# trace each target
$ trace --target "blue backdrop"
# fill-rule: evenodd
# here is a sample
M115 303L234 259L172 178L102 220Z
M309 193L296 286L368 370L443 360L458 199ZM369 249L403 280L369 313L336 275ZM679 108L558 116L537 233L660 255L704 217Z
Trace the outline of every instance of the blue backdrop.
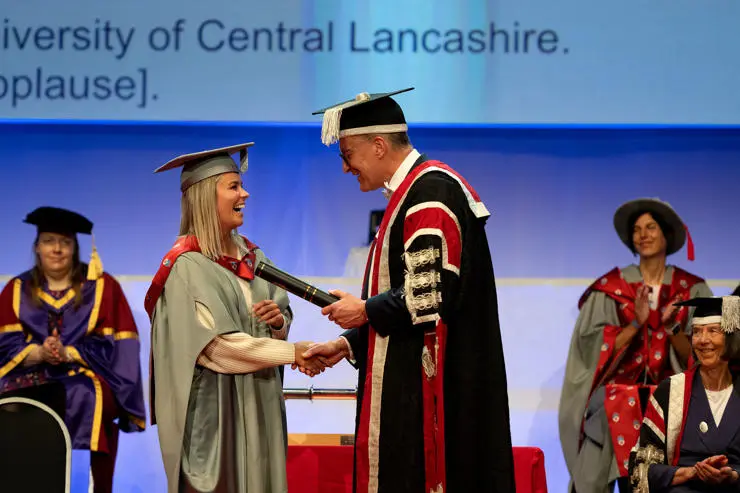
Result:
M556 411L567 349L580 293L593 278L613 267L633 260L612 229L612 213L622 202L640 196L657 196L672 203L688 225L696 245L697 261L689 263L683 250L669 260L711 280L716 294L727 293L740 276L736 245L740 244L736 218L740 163L740 129L696 128L517 128L416 125L409 134L418 149L457 168L473 184L492 213L487 228L498 281L502 327L510 389L513 440L516 445L535 444L545 451L550 491L562 491L567 481L557 436ZM79 124L0 123L0 230L3 234L0 274L9 276L29 267L35 229L21 222L25 214L39 205L55 205L81 211L95 222L96 241L107 271L120 277L142 333L142 355L148 354L149 331L142 301L149 279L177 234L179 215L179 178L177 172L154 175L152 170L178 154L254 140L245 186L250 193L243 233L259 244L280 267L324 286L358 291L357 279L343 275L350 249L364 245L371 209L384 208L385 200L379 192L361 194L353 176L342 174L337 149L321 146L317 125ZM116 478L116 492L164 492L164 481L155 429L122 439ZM352 432L353 402L289 402L289 432ZM322 340L337 335L335 327L323 320L315 307L294 299L296 318L291 340ZM313 381L288 371L287 386L353 387L356 373L344 363ZM87 476L84 452L75 454L75 490L85 491ZM89 254L89 239L81 238L84 256Z
M29 261L34 229L21 222L26 213L41 204L53 204L85 212L95 223L96 238L106 267L116 274L150 275L179 232L179 172L153 174L153 169L179 154L241 142L255 141L244 183L249 193L243 231L283 268L305 276L342 276L348 250L366 241L370 209L384 208L385 200L379 192L361 194L352 175L343 175L337 147L322 146L317 125L184 125L7 124L0 126L0 169L4 191L0 227L13 241L5 243L0 263L0 273L15 272L19 262ZM612 229L612 213L622 202L640 196L659 197L671 203L687 223L697 245L697 260L689 267L710 278L736 277L733 246L740 243L740 229L732 227L740 180L740 129L441 127L417 126L411 130L412 142L422 151L457 168L473 184L493 214L487 225L499 277L594 277L611 264L631 260ZM686 266L684 252L673 260ZM83 238L83 249L90 244Z

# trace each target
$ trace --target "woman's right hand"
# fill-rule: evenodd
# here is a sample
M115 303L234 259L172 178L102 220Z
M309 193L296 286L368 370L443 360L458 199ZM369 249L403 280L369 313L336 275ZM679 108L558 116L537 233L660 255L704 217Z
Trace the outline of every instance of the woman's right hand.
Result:
M307 342L298 342L294 344L295 350L295 360L294 367L298 367L301 372L312 377L322 373L327 366L320 360L318 356L314 356L309 358L304 358L303 353L307 351L313 344L312 342Z
M649 317L650 313L649 299L650 287L642 284L636 291L635 308L635 316L637 324L641 327L646 323Z

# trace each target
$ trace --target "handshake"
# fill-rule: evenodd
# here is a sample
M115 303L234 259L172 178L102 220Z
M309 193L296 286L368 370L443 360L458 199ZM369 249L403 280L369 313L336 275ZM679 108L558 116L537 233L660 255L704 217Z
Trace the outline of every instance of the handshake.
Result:
M341 337L334 340L321 343L300 342L295 344L295 361L291 367L311 377L323 372L326 367L330 368L343 359L351 355L348 341ZM350 329L356 327L360 327L368 322L368 318L365 308L365 301L343 291L337 290L332 290L328 292L339 300L322 308L322 315L326 316L329 320L344 329Z
M338 338L334 340L321 343L305 342L298 342L294 344L295 350L295 362L290 366L293 370L297 369L308 376L313 377L323 372L327 367L330 368L350 354L348 344L346 340L342 338Z
M323 372L326 368L330 368L343 359L351 355L351 350L347 340L341 337L334 340L321 343L307 342L298 342L294 344L295 351L294 362L291 366L293 370L297 369L308 376L313 377ZM365 301L343 291L337 290L332 290L328 292L338 300L322 308L322 315L326 316L328 320L345 329L360 327L368 322L368 318L365 308ZM277 304L271 300L265 300L254 305L254 312L260 319L271 326L276 330L284 324L284 319Z

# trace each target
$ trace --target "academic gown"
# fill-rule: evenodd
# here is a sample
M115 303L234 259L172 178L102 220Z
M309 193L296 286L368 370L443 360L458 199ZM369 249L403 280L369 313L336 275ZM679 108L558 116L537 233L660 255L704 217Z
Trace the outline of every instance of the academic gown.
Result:
M421 156L398 188L392 194L381 225L370 250L363 288L369 324L346 332L359 373L356 430L354 491L380 493L466 493L476 491L511 493L515 492L506 377L497 307L494 273L484 226L489 213L471 186L459 175L444 164Z
M150 380L152 416L157 428L170 493L194 492L205 493L287 493L286 459L287 449L287 427L281 378L277 366L246 374L218 373L197 364L198 357L207 345L219 335L242 332L254 337L271 337L270 329L250 311L235 273L243 267L248 270L261 261L269 262L261 250L249 243L237 242L251 251L240 261L224 262L224 266L211 260L189 245L186 237L178 242L164 259L146 298L145 305L152 321L152 366ZM254 302L271 299L277 303L286 318L290 314L287 293L259 278L252 278L250 288ZM204 306L214 321L212 329L203 325L197 315L197 305Z
M651 312L645 327L623 348L615 350L615 341L622 328L632 322L635 316L635 293L643 281L638 265L630 265L622 268L615 268L595 281L584 293L579 302L580 312L572 335L559 406L559 430L562 449L571 478L571 486L577 493L611 493L610 483L627 474L630 451L638 439L642 413L641 401L645 394L654 390L657 383L683 369L665 332L673 327L663 327L661 320L662 311L678 294L684 299L711 296L712 292L704 280L675 266L667 265L656 307ZM675 318L682 331L690 327L692 310L681 310Z
M697 479L675 486L671 485L676 470L681 467L689 467L709 457L716 455L727 455L729 466L740 472L740 379L736 375L731 395L717 428L698 369L694 369L673 377L660 384L649 404L641 430L639 445L631 455L630 473L635 493L714 493L738 491L740 483L729 485L711 485Z
M145 416L139 352L140 348L137 329L129 306L118 282L105 272L98 280L84 282L81 289L82 300L79 306L75 305L74 291L70 289L57 298L44 285L38 292L41 305L36 305L31 297L30 286L31 273L28 271L9 281L0 294L0 399L3 392L17 391L48 383L63 384L66 395L65 423L69 429L73 448L104 452L109 452L103 421L104 412L111 412L110 419L118 418L118 427L125 432L143 431L145 427ZM55 328L73 361L56 365L43 363L25 367L22 362L34 348L41 345ZM104 409L105 394L113 395L115 409Z

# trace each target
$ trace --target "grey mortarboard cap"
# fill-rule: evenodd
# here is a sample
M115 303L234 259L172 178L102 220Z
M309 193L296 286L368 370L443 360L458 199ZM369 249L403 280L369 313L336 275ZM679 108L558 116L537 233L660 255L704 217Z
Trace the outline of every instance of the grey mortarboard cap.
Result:
M157 173L180 167L182 167L181 178L181 192L185 190L194 184L213 176L230 172L243 173L247 171L248 163L248 148L254 145L254 141L220 148L182 155L171 160L153 172ZM239 166L234 160L231 155L238 151L240 155Z

